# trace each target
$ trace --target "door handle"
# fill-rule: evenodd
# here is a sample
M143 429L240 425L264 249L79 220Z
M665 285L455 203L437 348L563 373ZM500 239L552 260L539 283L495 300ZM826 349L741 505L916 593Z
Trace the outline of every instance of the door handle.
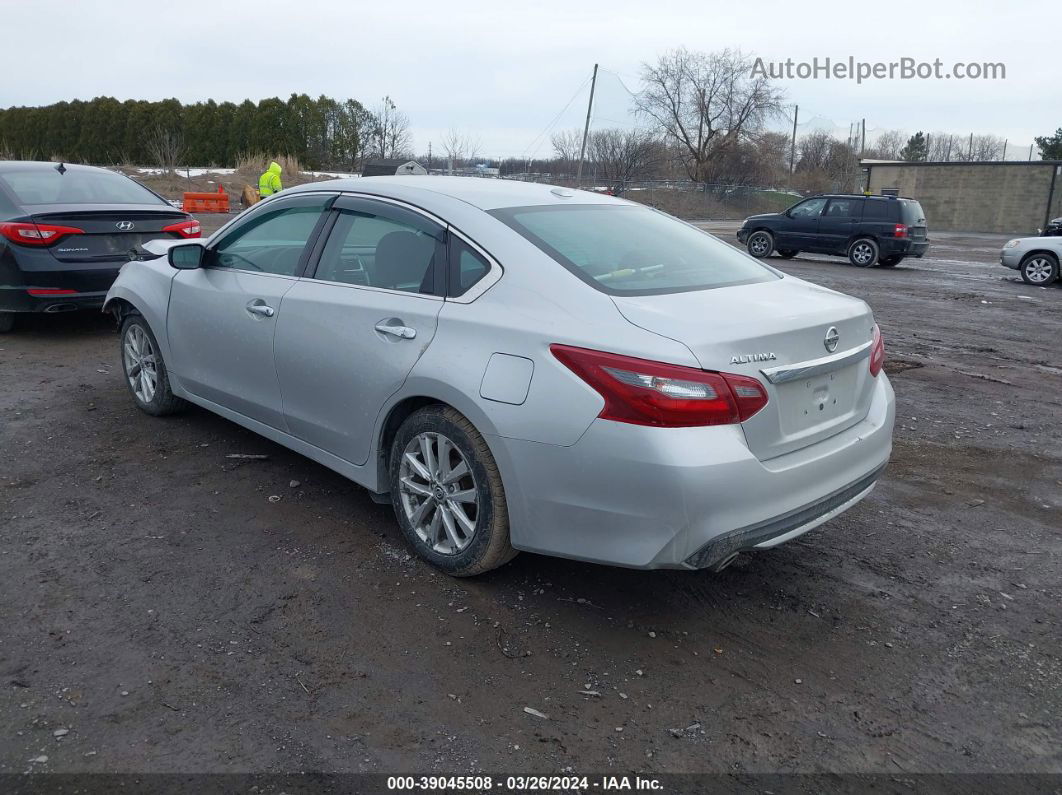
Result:
M375 331L397 337L403 339L414 339L416 336L416 330L410 327L399 325L390 325L384 322L380 322L375 325Z
M248 304L246 308L248 312L265 317L273 317L275 314L275 310L271 307L262 303L252 303Z

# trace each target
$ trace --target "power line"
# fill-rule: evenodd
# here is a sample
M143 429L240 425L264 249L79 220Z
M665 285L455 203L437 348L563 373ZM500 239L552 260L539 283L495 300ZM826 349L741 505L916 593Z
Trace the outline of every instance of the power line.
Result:
M552 129L572 104L579 95L585 86L590 82L590 78L586 77L581 83L570 99L545 128L535 137L524 151L523 156L527 156L530 151L532 159L537 152L540 145L539 141Z

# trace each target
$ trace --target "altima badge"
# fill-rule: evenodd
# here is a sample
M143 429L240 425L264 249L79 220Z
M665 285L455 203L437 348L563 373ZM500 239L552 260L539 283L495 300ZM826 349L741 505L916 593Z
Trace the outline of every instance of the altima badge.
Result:
M777 359L775 353L771 352L757 353L738 355L733 356L730 362L732 364L745 364L755 362L769 361Z
M839 343L840 337L839 333L836 327L830 326L826 332L823 343L827 351L831 353L837 349Z

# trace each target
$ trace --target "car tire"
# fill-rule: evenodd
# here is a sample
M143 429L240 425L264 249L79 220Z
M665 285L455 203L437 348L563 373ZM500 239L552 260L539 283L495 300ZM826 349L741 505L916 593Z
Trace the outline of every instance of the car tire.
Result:
M168 377L168 373L157 341L145 319L139 314L129 314L123 321L120 332L121 347L120 351L123 373L128 387L138 408L151 416L163 416L176 413L187 407L187 402L173 394Z
M432 405L413 412L401 425L391 446L389 462L390 492L395 515L405 537L420 557L446 573L456 577L476 576L505 564L518 553L510 544L508 513L504 488L496 462L485 440L468 419L450 406ZM459 474L453 482L447 481Z
M798 255L800 251L794 250L779 250L775 253L779 256L786 259L790 259Z
M16 320L16 313L12 312L0 312L0 333L10 333L14 328Z
M1059 279L1059 258L1048 252L1032 252L1023 259L1019 267L1022 278L1026 283L1035 286L1047 286Z
M877 264L881 267L894 267L904 260L904 255L892 255L894 256L880 257Z
M774 239L770 232L764 230L760 230L755 232L749 237L746 245L749 254L756 258L765 258L769 256L773 250L774 246Z
M877 243L873 240L869 238L859 238L851 243L848 249L847 254L849 260L852 265L863 268L872 267L878 262L879 250Z

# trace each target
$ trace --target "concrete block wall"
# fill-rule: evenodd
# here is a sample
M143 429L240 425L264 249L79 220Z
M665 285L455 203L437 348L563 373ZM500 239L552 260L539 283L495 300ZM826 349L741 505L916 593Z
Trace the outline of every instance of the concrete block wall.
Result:
M930 230L980 232L1034 236L1043 223L1053 173L1060 164L1048 161L1028 163L997 163L941 164L927 163L869 164L869 192L880 195L882 188L897 188L901 195L918 199L925 210ZM1056 177L1051 217L1062 215L1062 174Z

